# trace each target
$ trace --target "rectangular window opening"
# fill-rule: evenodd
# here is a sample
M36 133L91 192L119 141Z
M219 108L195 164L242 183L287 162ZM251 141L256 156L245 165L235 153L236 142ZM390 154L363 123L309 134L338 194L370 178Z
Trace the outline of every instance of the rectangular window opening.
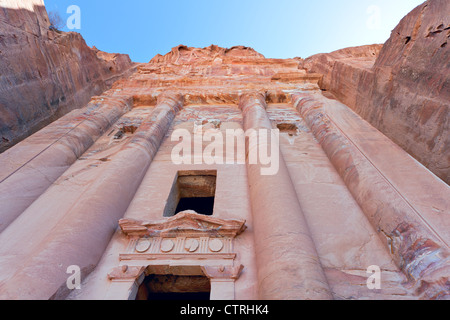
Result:
M196 213L210 216L213 215L215 199L217 172L216 170L206 170L204 171L179 171L176 177L170 194L164 211L164 216L169 217L174 216L181 212L189 210L195 211Z

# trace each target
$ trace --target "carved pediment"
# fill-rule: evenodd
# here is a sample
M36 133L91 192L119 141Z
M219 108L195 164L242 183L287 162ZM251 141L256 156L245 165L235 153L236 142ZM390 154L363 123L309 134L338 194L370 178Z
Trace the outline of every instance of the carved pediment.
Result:
M182 260L189 261L204 261L208 259L216 260L230 261L235 260L236 254L233 249L233 241L235 237L246 230L245 220L225 220L199 214L193 211L184 211L173 217L164 219L157 221L143 221L128 219L123 219L119 221L122 232L129 237L129 244L126 253L120 254L120 260L145 261L152 261L169 259L176 261Z
M171 218L158 221L143 221L128 219L123 219L119 221L122 232L128 236L132 236L141 237L145 236L154 237L178 237L182 236L189 237L195 236L214 237L229 237L233 238L242 233L246 229L245 220L225 220L199 214L193 211L184 211Z

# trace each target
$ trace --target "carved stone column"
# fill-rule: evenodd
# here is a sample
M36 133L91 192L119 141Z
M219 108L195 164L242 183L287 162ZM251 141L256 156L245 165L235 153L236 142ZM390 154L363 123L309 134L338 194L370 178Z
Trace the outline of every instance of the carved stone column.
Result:
M262 164L247 164L250 195L254 225L255 240L259 285L259 299L288 300L317 299L333 299L312 239L287 167L280 151L279 170L275 175L261 175ZM239 106L243 113L245 130L254 129L272 129L271 122L266 113L265 95L260 93L241 95ZM247 146L247 153L256 146Z
M449 290L450 269L449 262L450 253L448 241L448 230L449 220L444 215L422 211L427 207L425 203L421 204L422 208L411 203L380 170L346 134L344 134L330 115L321 96L307 93L300 93L292 95L293 105L302 116L357 202L391 254L394 260L411 282L415 284L418 294L430 299L448 299L450 295ZM448 189L438 188L439 182L432 180L427 187L434 192L434 196L444 199L448 194ZM410 187L410 197L421 192ZM400 154L391 154L393 161Z
M123 265L113 269L108 275L108 278L111 282L111 284L104 299L107 300L132 300L136 297L139 288L145 276L144 272L146 268L141 266L137 267L131 267L127 265Z
M20 143L21 147L1 154L0 159L0 166L1 170L0 177L0 233L4 230L62 175L95 141L99 137L131 107L132 103L131 96L113 99L109 98L101 103L95 103L79 111L75 111L56 121L41 131Z
M117 221L122 217L126 210L157 152L177 113L183 107L183 96L176 94L166 94L159 97L157 105L149 118L143 122L132 138L124 145L120 151L111 157L111 161L106 164L100 177L87 187L82 197L50 232L45 228L36 228L35 233L44 232L46 236L39 235L42 241L25 248L28 252L28 258L25 264L19 257L0 263L1 270L11 270L15 275L4 283L0 283L0 297L6 299L25 299L29 298L48 299L57 292L56 298L64 297L67 292L65 284L68 276L66 272L68 266L75 265L79 266L84 278L99 261L117 227ZM8 239L0 250L1 255L11 255L15 252L14 243L20 243L20 239L14 240ZM56 214L57 207L49 205L45 218L50 219ZM0 276L2 280L11 275L5 273ZM56 188L54 198L61 197ZM35 268L36 264L46 268Z
M235 282L239 277L244 267L241 265L234 267L227 267L221 266L217 267L203 266L202 269L205 275L210 279L211 287L211 293L210 300L235 300Z

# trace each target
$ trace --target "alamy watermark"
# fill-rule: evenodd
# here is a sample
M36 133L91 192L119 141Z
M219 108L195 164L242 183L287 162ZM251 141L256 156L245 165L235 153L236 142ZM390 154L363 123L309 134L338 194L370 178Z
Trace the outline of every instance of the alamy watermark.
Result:
M64 21L59 12L55 11L50 11L48 14L50 25L50 29L58 31L65 27L70 30L81 30L81 10L79 6L75 5L71 5L66 9L66 13L69 15L65 21Z
M173 132L171 136L171 142L180 142L172 149L171 158L172 162L177 165L190 165L194 164L198 165L203 164L209 165L234 164L246 164L246 159L250 165L260 165L260 171L261 175L275 175L279 172L280 158L280 146L279 148L280 132L278 129L252 129L245 131L241 129L228 129L224 132L219 130L213 130L209 129L205 131L202 125L198 126L196 125L193 133L186 129L178 129Z
M367 274L371 274L368 278L366 283L369 290L380 290L381 288L381 268L378 266L374 265L367 267Z
M67 268L66 273L71 275L67 278L66 282L67 288L70 290L80 290L81 288L81 268L76 265L72 265Z
M72 5L67 8L66 13L71 15L67 18L66 24L67 28L71 30L80 30L81 28L81 10L79 6L75 5Z
M376 5L372 5L368 7L366 11L369 16L366 22L366 25L369 30L377 30L381 29L381 8Z

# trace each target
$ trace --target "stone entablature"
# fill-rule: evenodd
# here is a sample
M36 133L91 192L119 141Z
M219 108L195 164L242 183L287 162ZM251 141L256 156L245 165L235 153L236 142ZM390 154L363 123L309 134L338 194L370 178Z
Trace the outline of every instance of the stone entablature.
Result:
M130 219L123 219L118 222L123 233L130 239L125 253L119 255L120 265L108 273L108 279L114 283L129 283L131 295L136 292L144 274L155 272L165 274L174 272L186 275L194 275L203 274L211 280L211 299L234 299L234 283L239 277L244 267L240 264L234 265L237 254L234 250L233 242L236 237L246 230L245 220L225 220L199 214L193 211L184 211L173 217L159 221L141 221ZM121 290L111 290L112 294ZM118 296L113 298L124 298Z
M125 219L120 220L119 224L123 233L129 237L130 241L126 253L120 254L120 260L161 260L174 259L178 260L189 259L216 259L234 260L237 254L233 252L233 239L246 229L245 221L231 220L224 220L210 217L198 214L192 211L186 211L164 221L152 222L148 222Z

